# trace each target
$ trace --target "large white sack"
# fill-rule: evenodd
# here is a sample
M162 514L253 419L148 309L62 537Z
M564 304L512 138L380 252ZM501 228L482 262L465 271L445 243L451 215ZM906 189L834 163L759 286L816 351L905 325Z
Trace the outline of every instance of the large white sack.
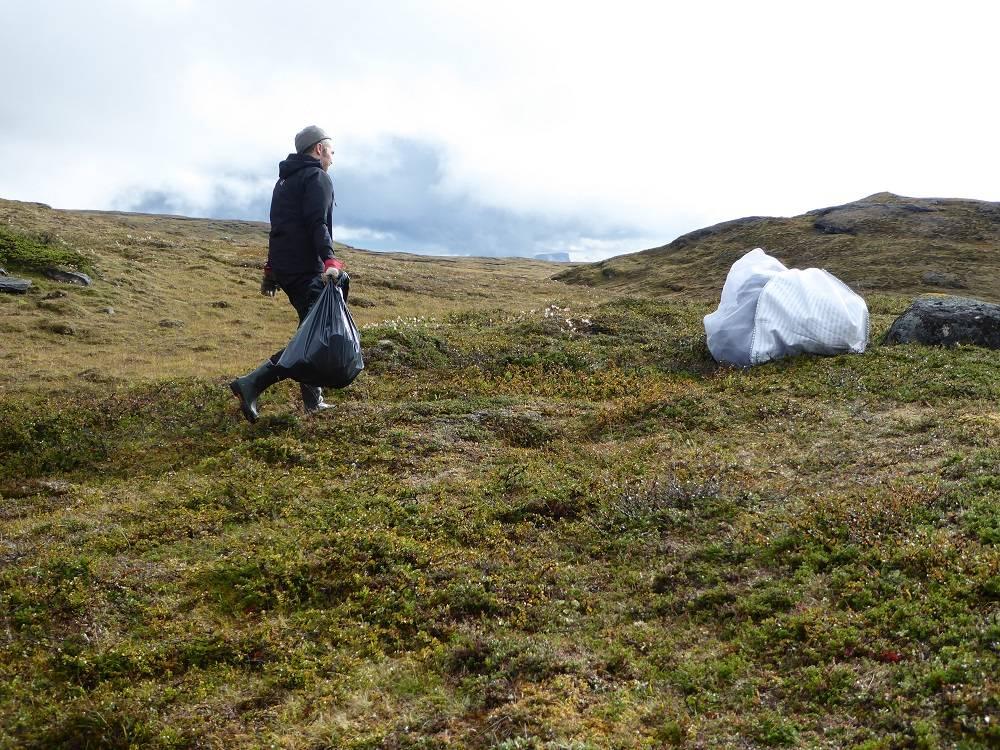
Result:
M745 366L750 366L750 346L753 335L754 316L761 291L772 278L787 270L785 266L759 248L755 248L736 261L732 266L725 281L718 310L704 318L708 348L715 360Z
M865 301L845 284L823 269L811 268L803 270L791 269L773 278L761 291L756 310L749 360L755 364L801 353L825 354L860 353L865 351L868 337L869 315Z
M790 270L757 247L734 263L727 277L718 310L704 318L708 348L717 361L746 366L805 352L819 354L862 353L867 345L869 316L865 301L834 276L821 269Z

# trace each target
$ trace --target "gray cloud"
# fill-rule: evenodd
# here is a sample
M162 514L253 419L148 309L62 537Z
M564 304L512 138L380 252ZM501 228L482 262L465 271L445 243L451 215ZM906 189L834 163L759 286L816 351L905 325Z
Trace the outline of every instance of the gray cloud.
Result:
M442 188L444 151L434 144L406 138L394 138L385 143L379 163L341 167L335 164L331 172L336 193L335 236L342 232L346 243L369 249L463 255L531 257L543 253L569 251L573 257L587 257L587 241L593 246L618 248L616 252L630 252L670 238L645 238L642 228L604 223L582 216L556 216L485 205L468 194L454 194ZM122 210L267 221L270 198L270 188L254 191L245 186L264 185L274 176L245 173L220 174L207 202L196 204L179 192L161 189L123 195L115 202Z
M234 219L253 221L268 221L270 194L263 193L248 200L222 185L216 184L208 202L192 202L190 197L179 191L168 189L141 189L133 191L128 196L122 195L114 201L115 210L154 214L168 214L201 218Z
M617 34L608 34L608 10L597 3L574 9L571 25L560 3L483 4L414 0L362 4L348 0L300 0L279 5L265 0L95 0L4 3L0 33L4 94L0 99L0 196L70 208L121 208L265 220L274 167L295 130L312 121L329 128L349 158L381 141L394 159L336 165L338 238L359 246L440 252L525 255L569 250L575 259L603 257L659 244L699 227L745 215L792 215L884 190L913 195L959 195L992 199L1000 170L1000 150L993 148L992 71L996 6L983 2L950 14L910 13L908 34L898 34L899 12L859 5L832 16L821 8L789 14L782 4L734 5L721 26L711 3L624 3L612 13ZM851 82L851 107L829 107L829 96L799 97L789 106L788 91L809 91L816 81ZM886 62L919 63L928 75L896 77L891 91L869 71L885 69ZM840 54L844 38L856 40L851 56ZM934 108L925 105L928 84L938 93ZM872 138L871 122L891 138ZM232 173L234 165L250 165L249 173Z

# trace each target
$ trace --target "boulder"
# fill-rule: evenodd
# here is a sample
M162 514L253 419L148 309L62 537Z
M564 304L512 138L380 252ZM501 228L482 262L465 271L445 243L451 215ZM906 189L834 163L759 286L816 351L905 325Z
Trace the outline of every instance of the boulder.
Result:
M927 271L921 275L921 281L927 285L961 289L967 288L965 282L955 273L935 271Z
M32 284L30 280L13 277L5 276L0 278L0 292L19 294L24 294L31 288Z
M59 335L72 336L76 334L76 329L71 325L67 323L54 322L46 324L45 327L50 331Z
M90 286L92 282L91 278L86 274L80 272L68 271L52 267L44 269L43 274L48 278L57 281L84 286Z
M919 298L893 323L883 340L883 344L919 343L929 345L953 346L959 344L970 344L1000 350L1000 306L971 298L952 296Z
M912 203L887 203L864 200L849 204L810 212L815 218L813 227L816 231L825 234L843 234L856 235L860 233L882 233L896 231L901 221L908 226L919 226L921 222L929 219L917 219L916 215L934 212L934 207Z

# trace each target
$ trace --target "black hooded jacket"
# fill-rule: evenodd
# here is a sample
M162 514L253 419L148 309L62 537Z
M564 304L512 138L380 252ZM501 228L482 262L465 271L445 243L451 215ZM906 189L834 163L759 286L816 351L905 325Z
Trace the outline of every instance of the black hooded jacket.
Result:
M332 212L334 196L331 180L321 167L319 160L304 154L290 154L279 166L279 178L274 188L271 202L268 264L278 277L321 273L324 269L324 261L334 258L332 234Z

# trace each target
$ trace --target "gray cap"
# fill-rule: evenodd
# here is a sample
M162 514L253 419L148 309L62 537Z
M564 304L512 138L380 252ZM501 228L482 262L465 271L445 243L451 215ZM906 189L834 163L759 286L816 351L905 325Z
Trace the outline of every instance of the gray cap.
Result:
M329 138L325 131L314 124L305 128L296 134L294 142L297 153L302 153L310 149L321 141Z

